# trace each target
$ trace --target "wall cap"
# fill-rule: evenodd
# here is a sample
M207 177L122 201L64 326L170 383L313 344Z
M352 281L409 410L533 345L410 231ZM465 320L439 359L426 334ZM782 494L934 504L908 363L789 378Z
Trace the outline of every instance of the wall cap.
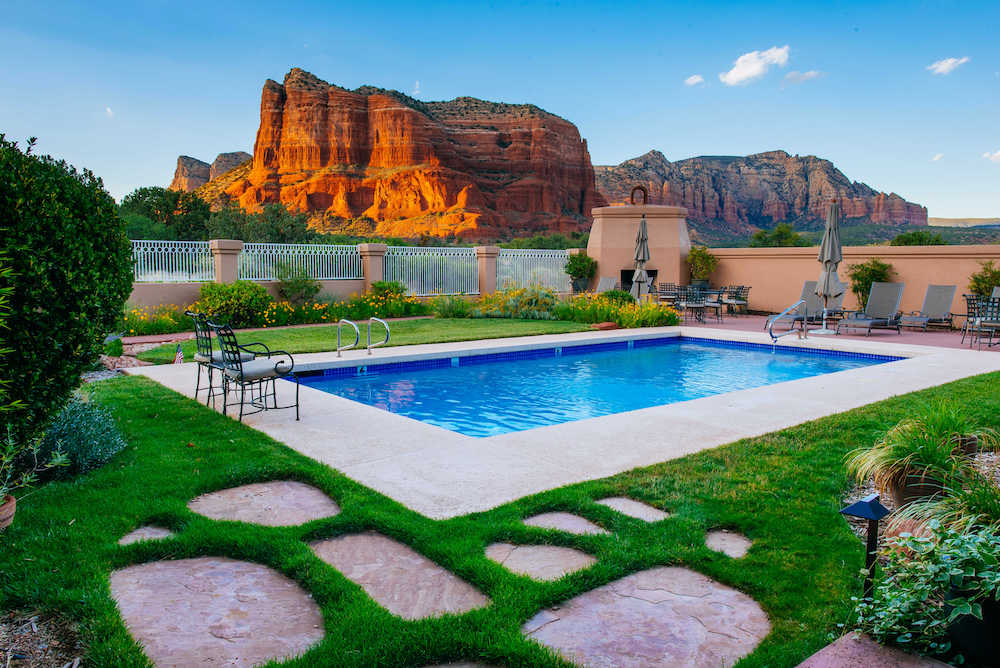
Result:
M213 239L209 241L209 246L211 251L226 254L234 253L233 254L242 252L245 243L241 240L227 239Z
M385 255L389 246L384 244L374 243L363 243L358 245L359 252L362 256L369 255Z
M489 245L491 246L479 246L475 247L475 251L477 258L499 257L501 248L498 246Z
M684 218L687 213L686 207L661 205L626 205L622 206L610 206L593 208L591 212L593 217L607 219L612 218L639 219L644 212L648 218Z

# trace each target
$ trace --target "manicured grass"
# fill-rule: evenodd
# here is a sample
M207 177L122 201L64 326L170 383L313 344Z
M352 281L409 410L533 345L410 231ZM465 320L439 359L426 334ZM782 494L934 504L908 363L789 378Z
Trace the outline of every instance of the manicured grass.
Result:
M433 319L396 320L390 323L391 335L389 346L394 346L548 334L555 334L589 330L589 325L574 322L500 319ZM293 354L336 350L336 325L318 325L310 327L282 328L241 333L237 336L241 342L262 342L273 349L284 350ZM177 344L167 344L140 354L139 359L159 364L173 363ZM195 352L194 340L182 344L185 360L191 360ZM346 326L342 330L343 341L345 345L354 339L353 330ZM373 339L378 343L384 336L384 330L377 324L373 329ZM367 346L367 329L359 324L361 331L360 348Z
M567 666L547 650L521 636L520 626L539 610L639 570L662 565L684 565L753 596L771 617L773 632L740 666L793 666L823 645L849 615L850 596L859 592L863 548L837 511L847 482L842 462L846 452L873 439L911 411L917 398L954 400L985 426L1000 427L1000 374L990 374L903 396L771 434L601 480L574 485L528 497L489 511L444 521L432 521L249 428L145 379L132 377L92 385L93 397L112 411L131 446L103 468L74 481L49 483L19 503L15 523L0 538L0 607L58 611L80 623L89 666L146 666L140 648L130 639L109 595L108 577L111 570L150 560L218 555L265 564L291 578L312 594L324 615L326 639L288 666L417 666L463 660L515 666ZM375 529L407 544L481 589L493 601L488 607L461 615L411 622L394 617L309 551L308 541ZM341 515L295 527L265 527L206 519L187 510L186 503L199 493L269 479L296 479L319 487L342 507ZM598 557L595 566L547 584L516 576L482 556L486 545L495 541L553 544L579 548ZM613 531L612 535L576 536L521 525L520 519L541 511L573 511ZM629 496L672 512L670 519L649 525L593 503L608 494ZM704 532L715 527L734 528L755 542L748 556L736 561L704 547ZM118 547L118 537L149 521L175 530L176 538Z

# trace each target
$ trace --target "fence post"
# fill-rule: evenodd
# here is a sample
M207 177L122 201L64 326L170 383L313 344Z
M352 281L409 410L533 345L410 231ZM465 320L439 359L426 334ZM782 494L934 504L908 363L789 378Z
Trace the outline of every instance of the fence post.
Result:
M243 240L220 239L209 240L209 246L212 253L215 272L215 283L231 283L237 281L239 277L239 260L244 244Z
M497 288L497 261L500 251L499 246L480 246L475 248L478 270L479 295L485 295L490 294L495 292Z
M358 244L358 249L361 256L364 279L364 287L366 291L371 289L372 283L383 280L384 272L383 266L384 258L388 248L385 244L371 243Z

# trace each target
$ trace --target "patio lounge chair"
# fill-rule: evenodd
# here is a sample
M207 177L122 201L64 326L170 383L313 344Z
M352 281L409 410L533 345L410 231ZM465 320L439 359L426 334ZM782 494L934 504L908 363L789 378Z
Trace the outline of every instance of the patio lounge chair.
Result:
M299 418L299 378L294 374L294 360L288 352L278 350L272 351L264 343L239 344L231 327L227 325L221 326L209 321L221 349L223 364L223 415L230 405L229 394L234 387L239 389L240 422L244 415L274 409L295 408L297 422ZM285 406L277 406L276 391L278 378L295 382L295 403ZM256 410L246 413L247 393L250 389L250 405ZM244 361L244 352L256 355L252 360Z
M198 365L195 396L196 400L201 389L200 384L203 368L207 373L208 385L207 389L206 406L214 397L214 371L223 369L223 361L222 352L213 350L211 330L208 317L204 314L188 310L184 313L193 320L195 332L196 352L193 359ZM244 361L250 361L254 359L254 354L244 351L241 355Z
M841 283L842 290L840 295L827 300L826 311L828 323L832 319L838 319L844 317L843 302L849 288L846 284ZM807 306L806 324L821 324L823 320L824 303L823 299L814 293Z
M901 322L902 326L921 327L925 332L930 324L945 325L950 330L953 325L953 315L950 311L956 289L956 285L929 285L920 311L902 316Z
M904 285L900 283L874 282L871 287L866 307L863 311L848 312L847 317L840 320L837 325L836 333L840 334L841 328L850 329L866 329L866 335L870 336L872 328L894 329L901 335L901 315L899 311Z
M595 290L598 293L602 293L611 290L615 288L616 282L613 277L600 277Z
M789 322L789 329L793 329L796 323L803 327L811 311L814 312L816 308L822 309L822 303L815 293L817 281L804 281L802 291L799 300L806 302L801 304L793 311L782 316L778 314L771 315L765 320L764 327L765 331L773 324Z

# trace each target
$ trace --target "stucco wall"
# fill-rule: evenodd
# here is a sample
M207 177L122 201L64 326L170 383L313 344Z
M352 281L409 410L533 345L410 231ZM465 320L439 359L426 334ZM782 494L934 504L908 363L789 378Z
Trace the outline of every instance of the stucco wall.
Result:
M842 281L847 282L847 266L875 257L891 264L896 273L893 280L905 283L901 307L903 311L920 310L928 284L957 285L952 311L960 314L966 310L962 294L967 292L970 275L979 270L981 262L991 260L1000 264L1000 245L970 245L972 246L845 247L839 273ZM750 307L755 310L778 312L799 298L803 281L817 279L820 272L816 247L801 248L745 248L711 249L720 261L710 280L713 285L743 284L751 286ZM856 307L856 300L851 292L845 298L845 307Z

